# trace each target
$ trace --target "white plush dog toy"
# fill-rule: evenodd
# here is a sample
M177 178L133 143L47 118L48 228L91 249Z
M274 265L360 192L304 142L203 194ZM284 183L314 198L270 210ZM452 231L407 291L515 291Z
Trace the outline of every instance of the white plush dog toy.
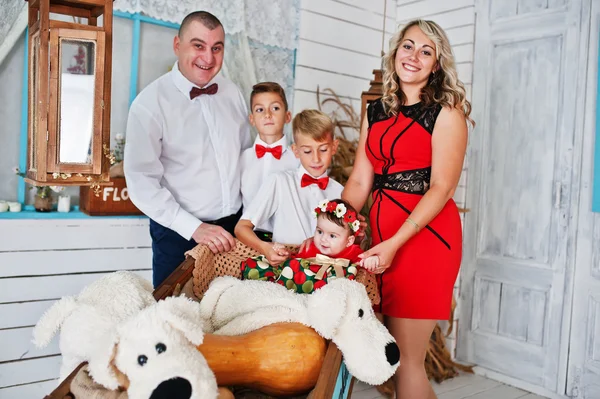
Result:
M331 340L339 347L349 371L358 379L374 385L382 384L393 375L399 364L399 350L393 338L385 327L376 318L366 291L362 284L345 279L335 279L312 294L297 294L278 284L253 280L241 280L231 277L221 277L212 281L200 304L201 313L205 326L205 331L223 335L241 335L268 325L280 322L298 322L313 328L323 337Z
M197 350L196 346L202 344L204 336L198 303L183 296L166 298L143 310L122 324L117 328L113 337L113 345L103 348L107 353L115 356L105 363L103 372L97 372L95 376L96 381L104 386L115 388L120 385L119 371L126 376L128 384L127 392L129 399L215 399L218 395L217 381L202 354Z
M47 346L57 331L61 331L59 344L62 355L62 364L59 378L64 379L81 363L87 361L89 365L90 375L94 378L100 364L100 371L111 354L102 353L102 348L108 346L112 337L112 331L117 324L137 313L142 309L155 303L150 282L131 272L125 271L119 271L105 276L94 282L82 290L80 294L75 297L65 297L58 301L46 311L36 325L33 332L34 344L39 347Z

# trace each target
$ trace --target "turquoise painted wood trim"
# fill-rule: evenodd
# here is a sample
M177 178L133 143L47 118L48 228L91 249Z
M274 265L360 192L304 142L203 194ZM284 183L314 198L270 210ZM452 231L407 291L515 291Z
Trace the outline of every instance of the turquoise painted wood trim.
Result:
M600 212L600 68L597 76L597 88L596 111L596 131L595 140L594 163L593 188L592 207L592 212ZM598 60L597 65L600 67L600 36L598 39Z
M348 370L344 362L342 362L338 375L332 398L339 399L347 399L349 396L349 392L351 384L352 376Z
M114 16L127 19L138 19L142 22L150 23L156 25L179 30L180 25L178 24L169 22L156 19L142 15L138 13L130 13L119 11L114 11L113 14Z
M139 14L135 14L133 18L133 28L132 49L130 79L129 104L131 107L131 104L137 95L138 82L139 66L139 54L140 50L139 45L140 39L141 23L139 18Z
M179 29L180 25L173 23L159 20L136 13L128 13L114 10L113 15L117 17L133 20L133 27L132 50L130 76L129 105L133 102L138 93L139 62L141 27L141 22L143 22L174 29Z
M49 212L36 212L34 209L28 210L27 209L20 212L0 212L0 220L7 219L93 219L107 219L124 218L131 219L129 218L147 219L146 216L133 215L121 216L90 216L80 211L76 210L67 213L55 212L57 211Z
M28 39L29 37L28 26L25 31L24 55L23 78L22 95L21 118L19 150L19 162L18 167L21 172L26 172L27 168L27 140L28 136L27 132L28 126ZM17 201L23 204L25 200L26 184L23 177L19 176L17 190Z

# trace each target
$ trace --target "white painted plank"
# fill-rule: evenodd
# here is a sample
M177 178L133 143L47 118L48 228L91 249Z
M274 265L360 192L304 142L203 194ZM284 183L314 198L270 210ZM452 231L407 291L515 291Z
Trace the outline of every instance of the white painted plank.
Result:
M314 108L318 108L316 92L311 91L295 90L294 97L294 113L297 113L304 109ZM345 103L351 105L356 113L360 116L360 108L361 104L359 98L349 98L345 97L340 99ZM329 114L337 109L337 106L332 105L332 103L327 103L322 107L322 111ZM320 97L322 101L327 98L333 98L329 95L324 95L322 91ZM321 87L320 89L322 90L327 87Z
M129 248L127 249L105 249L83 250L45 251L0 252L0 277L35 276L35 275L62 274L139 269L150 269L152 265L152 248Z
M33 381L43 381L58 378L61 361L61 356L53 356L49 357L39 358L6 363L0 363L0 387L4 387L30 383Z
M469 25L467 26L459 27L446 30L447 35L451 45L455 46L468 43L474 43L475 33L474 29L474 25Z
M372 0L368 1L360 0L337 0L338 2L354 6L358 8L367 10L383 15L384 9L384 0ZM394 0L387 0L387 8L386 15L395 17L394 11L395 13L396 1ZM413 1L415 0L408 0Z
M381 59L379 56L367 55L348 50L300 39L296 60L296 64L322 69L370 79L372 78L372 70L380 68L381 64ZM296 76L296 83L300 79Z
M469 399L516 399L528 394L524 391L507 385L499 385L483 392L470 396L469 395Z
M352 5L348 5L338 1L324 0L302 0L302 11L308 11L324 15L370 28L379 31L383 31L383 3L378 13L360 8ZM386 24L386 31L390 33L394 33L395 25L395 16L392 9L387 13Z
M427 14L419 16L419 18L433 21L440 25L445 30L461 26L472 25L475 23L475 14L473 6L469 6L453 10L440 12L437 8L431 8ZM405 24L414 18L400 20L399 23L401 25ZM402 13L401 9L398 13Z
M57 387L60 382L58 379L54 379L46 381L32 383L28 384L15 386L7 388L0 388L0 399L33 398L37 399L42 398L49 394Z
M472 81L472 76L473 64L469 62L470 63L464 63L456 65L456 67L459 79L465 84L470 84Z
M21 328L4 330L0 330L0 342L2 342L4 347L0 353L0 362L12 361L59 354L60 352L58 342L58 338L56 335L47 347L40 349L36 348L32 342L32 334L33 330L32 326L27 328Z
M483 379L485 380L478 381L472 384L463 386L459 388L446 392L442 394L438 395L438 399L461 399L466 398L479 393L484 392L494 387L501 385L501 383L491 380Z
M454 0L450 1L428 0L407 4L398 8L397 21L403 21L418 18L425 16L430 15L434 12L440 14L447 11L451 11L456 9L474 5L474 0Z
M300 20L300 37L321 43L343 48L349 48L359 52L375 56L379 56L381 51L381 33L371 29L309 12L302 12ZM386 38L386 49L388 40Z
M369 80L365 78L361 79L353 77L342 75L338 73L326 72L305 67L298 65L296 68L296 84L295 88L307 91L312 91L316 92L318 86L322 89L327 88L331 89L340 96L356 98L360 98L362 92L369 89Z
M108 273L93 273L91 274L63 275L20 278L12 278L0 279L0 303L28 301L47 299L57 299L69 295L76 295L85 287ZM136 271L136 273L151 281L151 270Z
M151 243L147 218L108 218L104 219L70 219L36 220L26 219L0 221L0 252L11 251L72 249L104 248L149 247Z
M485 380L485 378L474 374L468 374L464 373L466 374L461 374L457 377L438 383L432 382L432 385L436 394L439 395L458 389L462 387L475 384Z
M40 301L4 304L0 304L0 329L22 327L31 326L35 325L44 312L56 301L52 300L46 300L44 301Z
M463 45L453 46L452 48L456 63L464 63L468 62L473 63L473 55L474 49L472 44L468 43Z

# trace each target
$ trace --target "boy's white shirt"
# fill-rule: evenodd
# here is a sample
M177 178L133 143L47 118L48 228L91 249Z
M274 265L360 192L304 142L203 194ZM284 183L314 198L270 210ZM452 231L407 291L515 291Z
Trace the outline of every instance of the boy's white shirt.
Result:
M316 228L316 219L313 211L322 200L340 198L343 188L341 184L330 178L327 187L322 191L315 183L305 187L301 187L301 179L304 173L311 175L300 165L296 170L289 170L271 175L263 185L248 207L243 213L241 219L250 220L254 226L262 225L269 220L273 229L273 241L285 244L300 244L307 238L313 236ZM320 178L328 175L324 173Z
M262 140L257 135L253 146L243 151L240 161L241 179L241 189L243 205L244 209L247 209L263 184L267 181L268 177L276 173L288 170L293 170L297 169L299 165L299 161L295 156L288 144L286 136L272 144L268 144ZM272 148L281 145L282 147L282 157L278 160L272 154L267 153L261 158L257 158L255 149L256 145L261 145L268 148ZM254 227L266 231L272 231L272 224L268 221L263 224Z

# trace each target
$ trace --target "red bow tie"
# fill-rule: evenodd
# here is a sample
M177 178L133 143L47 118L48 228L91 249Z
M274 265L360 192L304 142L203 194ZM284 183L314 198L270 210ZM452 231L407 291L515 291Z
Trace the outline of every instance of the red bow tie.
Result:
M258 158L262 158L265 154L266 153L270 153L274 156L273 157L279 160L281 158L282 154L282 147L281 145L270 148L257 144L255 147L256 154Z
M193 87L190 91L190 99L193 99L198 96L204 94L213 95L217 93L218 89L218 83L214 83L204 88Z
M327 176L320 178L315 178L307 174L303 174L301 181L301 187L305 187L314 184L318 185L318 187L322 190L323 190L327 187L329 179L329 177Z

